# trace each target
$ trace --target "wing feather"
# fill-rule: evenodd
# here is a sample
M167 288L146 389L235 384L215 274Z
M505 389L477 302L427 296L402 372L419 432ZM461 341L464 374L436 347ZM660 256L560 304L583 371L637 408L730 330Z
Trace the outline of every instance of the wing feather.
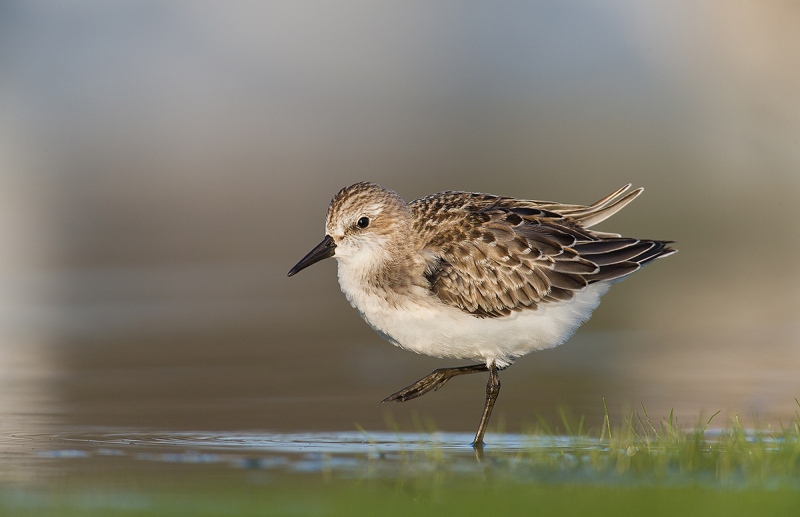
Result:
M417 216L417 231L425 238L425 254L432 257L426 276L433 294L443 302L479 317L502 317L521 310L535 310L541 305L566 301L592 283L618 280L632 273L651 260L674 252L665 241L623 238L616 234L593 231L587 228L618 212L642 192L639 188L624 195L630 184L589 206L523 200L489 195L458 192L445 192L412 202L410 206Z

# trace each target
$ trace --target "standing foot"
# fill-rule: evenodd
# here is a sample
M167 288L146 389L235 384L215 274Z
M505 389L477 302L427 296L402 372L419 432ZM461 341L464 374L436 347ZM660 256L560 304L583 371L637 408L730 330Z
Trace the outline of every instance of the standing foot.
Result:
M500 384L497 366L493 362L489 368L490 376L486 389L486 400L484 410L472 446L478 451L482 451L484 443L483 438L495 403L500 391Z

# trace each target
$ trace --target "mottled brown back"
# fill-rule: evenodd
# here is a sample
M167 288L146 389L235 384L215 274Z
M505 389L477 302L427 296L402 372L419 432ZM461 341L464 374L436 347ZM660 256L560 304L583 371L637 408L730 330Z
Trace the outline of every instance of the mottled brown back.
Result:
M502 317L521 310L534 310L543 304L572 299L573 294L594 282L620 280L656 258L675 253L667 241L633 239L590 230L580 223L581 219L595 223L620 209L640 192L636 191L620 199L614 199L624 188L591 206L566 205L550 202L520 200L483 194L447 191L416 200L409 205L414 215L415 229L423 238L425 248L434 258L426 275L433 293L446 303L480 317Z

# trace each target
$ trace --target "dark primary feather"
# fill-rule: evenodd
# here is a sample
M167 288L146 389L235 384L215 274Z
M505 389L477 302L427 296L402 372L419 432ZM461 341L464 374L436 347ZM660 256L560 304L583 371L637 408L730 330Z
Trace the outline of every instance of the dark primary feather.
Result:
M638 194L639 189L621 199L614 198L625 191L625 187L595 204L586 206L522 200L476 193L444 192L414 201L409 205L415 216L415 230L426 240L425 250L433 256L426 275L433 293L443 302L480 317L501 317L520 310L534 310L542 304L568 300L578 291L595 282L620 279L654 259L674 252L665 241L632 239L590 230L580 223L581 218L595 223L616 212Z

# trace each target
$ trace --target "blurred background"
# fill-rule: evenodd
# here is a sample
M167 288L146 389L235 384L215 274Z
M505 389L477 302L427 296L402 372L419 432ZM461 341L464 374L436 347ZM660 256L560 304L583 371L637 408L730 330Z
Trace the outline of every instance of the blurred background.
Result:
M447 362L390 347L365 325L339 292L334 261L327 261L287 279L286 271L322 238L327 204L337 189L360 180L373 180L411 200L446 188L587 204L628 182L645 187L644 196L598 229L634 236L675 240L681 253L654 264L611 290L591 320L563 347L526 356L504 373L494 427L519 432L563 409L595 426L602 422L603 399L615 417L644 406L655 419L674 411L687 426L721 409L720 427L735 413L748 422L778 424L796 415L800 382L800 6L797 2L664 1L504 2L100 2L76 0L68 2L2 2L0 19L0 423L6 432L58 426L128 426L185 429L340 430L432 427L472 432L480 415L486 378L456 379L443 390L403 405L381 406L379 400Z

